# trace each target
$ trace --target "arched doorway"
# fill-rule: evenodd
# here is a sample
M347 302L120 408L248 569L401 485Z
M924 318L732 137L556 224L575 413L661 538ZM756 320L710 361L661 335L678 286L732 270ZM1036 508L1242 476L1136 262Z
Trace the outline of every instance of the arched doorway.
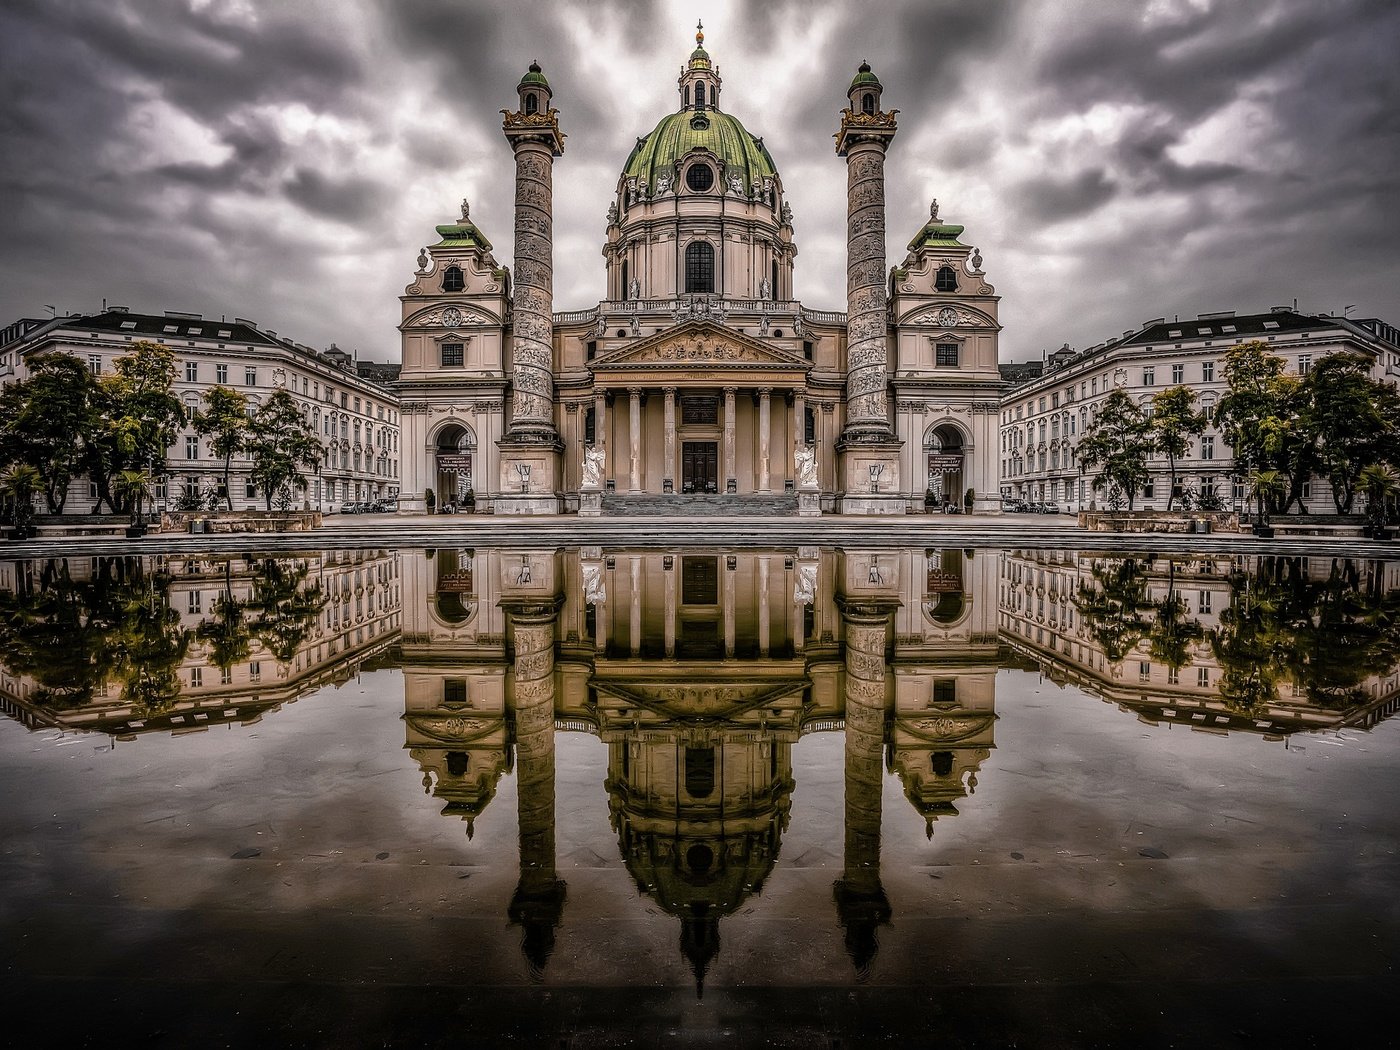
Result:
M434 443L435 473L436 483L433 487L438 511L461 510L465 505L473 502L476 438L471 428L457 423L449 423L439 430Z
M956 512L963 510L965 445L962 432L951 423L944 423L929 429L924 442L927 467L927 481L926 504L930 509L940 509Z

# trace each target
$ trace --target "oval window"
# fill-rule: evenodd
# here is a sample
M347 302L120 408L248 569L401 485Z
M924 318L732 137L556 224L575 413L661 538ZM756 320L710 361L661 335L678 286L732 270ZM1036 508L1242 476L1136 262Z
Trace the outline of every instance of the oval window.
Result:
M714 177L712 169L706 164L696 164L688 169L686 175L686 185L692 192L704 192L710 189L714 183Z

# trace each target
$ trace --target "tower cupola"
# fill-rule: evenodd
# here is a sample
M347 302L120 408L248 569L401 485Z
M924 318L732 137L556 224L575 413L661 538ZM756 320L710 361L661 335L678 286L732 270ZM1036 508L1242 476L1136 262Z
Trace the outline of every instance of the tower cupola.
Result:
M517 87L520 104L520 113L529 116L548 112L552 91L537 61L533 61Z
M880 99L883 88L868 62L862 61L848 89L848 95L851 105L851 110L853 114L873 115L880 112Z
M696 46L678 80L683 109L701 112L707 109L718 109L721 80L718 71L704 47L703 25L697 21Z

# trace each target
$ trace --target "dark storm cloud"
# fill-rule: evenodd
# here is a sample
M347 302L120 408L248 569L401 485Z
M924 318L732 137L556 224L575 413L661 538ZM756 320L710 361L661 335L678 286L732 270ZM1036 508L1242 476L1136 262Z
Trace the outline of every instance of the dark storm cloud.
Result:
M528 61L538 58L549 76L569 139L556 172L557 307L576 309L601 294L603 215L628 148L675 104L674 74L690 50L695 15L707 17L707 47L725 74L725 103L774 152L798 220L798 292L818 308L842 306L843 176L830 139L857 63L871 61L901 124L887 167L891 263L936 196L948 221L965 224L1003 298L1003 357L1022 358L1065 341L1084 346L1150 316L1287 302L1400 317L1395 243L1400 243L1400 63L1400 6L1383 0L1048 2L717 0L697 8L663 0L537 3L431 0L9 0L0 18L0 321L39 311L42 303L94 308L105 295L149 309L184 308L257 317L305 342L362 346L378 358L397 354L394 310L418 249L465 195L501 261L510 262L512 159L498 122Z

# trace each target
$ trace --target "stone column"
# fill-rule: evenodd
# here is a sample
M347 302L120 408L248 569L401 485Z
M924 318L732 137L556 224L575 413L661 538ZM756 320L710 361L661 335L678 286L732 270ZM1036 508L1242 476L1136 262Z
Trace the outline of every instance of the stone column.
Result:
M676 388L667 386L664 390L664 405L663 492L669 494L675 492L676 432Z
M735 443L736 401L737 387L725 387L724 392L724 459L725 493L737 493L737 484L735 458Z
M770 450L771 406L771 391L765 388L759 390L758 447L758 491L766 493L771 491Z
M879 111L880 84L864 63L848 91L852 107L843 112L836 146L838 154L846 159L848 172L847 281L848 288L846 422L839 445L844 461L842 510L851 513L903 513L905 501L899 494L899 441L888 418L888 326L886 285L884 171L885 152L895 133L894 113Z
M554 649L556 616L562 599L502 601L513 630L515 653L512 696L515 724L515 746L518 794L520 877L508 909L509 920L524 929L522 949L534 975L541 975L554 946L554 929L560 924L567 886L557 875L555 851L555 754L554 731L555 699Z
M599 390L595 392L594 399L595 427L595 444L606 451L608 444L608 435L607 396L606 391ZM605 481L606 477L606 465L605 467ZM605 459L605 465L609 462Z
M845 840L843 874L834 884L834 896L847 950L859 975L866 976L878 950L876 930L891 919L891 909L879 876L885 706L885 643L888 621L898 603L889 598L840 600L845 637L846 666L845 723Z
M803 392L799 391L794 394L792 411L793 415L791 423L791 446L788 457L787 467L790 471L795 484L797 476L795 457L796 449L805 445L805 416L806 412L805 397Z
M629 492L641 492L641 390L632 387L629 391Z
M511 356L512 401L506 432L497 442L501 450L501 485L496 507L508 513L557 513L560 508L557 492L560 487L559 454L563 447L554 425L552 321L552 163L563 151L563 136L558 127L557 111L549 107L550 90L537 65L532 65L518 87L520 110L505 113L503 129L516 158L514 253Z

